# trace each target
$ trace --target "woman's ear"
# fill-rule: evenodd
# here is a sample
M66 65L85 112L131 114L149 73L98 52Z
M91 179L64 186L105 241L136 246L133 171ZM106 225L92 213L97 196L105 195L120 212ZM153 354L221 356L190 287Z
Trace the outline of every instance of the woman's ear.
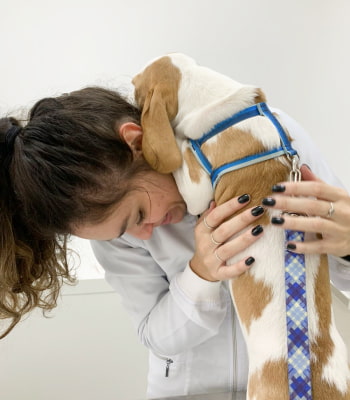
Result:
M140 126L132 122L127 122L122 124L119 128L119 133L122 138L129 146L133 153L134 157L139 157L142 153L142 142L143 132Z

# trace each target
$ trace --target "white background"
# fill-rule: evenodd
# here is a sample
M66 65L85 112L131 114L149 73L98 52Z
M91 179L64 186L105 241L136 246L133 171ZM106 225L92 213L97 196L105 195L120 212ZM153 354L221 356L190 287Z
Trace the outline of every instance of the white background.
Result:
M270 104L287 112L306 128L332 167L349 190L350 184L347 162L350 141L348 124L350 83L349 73L350 3L346 0L263 0L172 0L62 0L58 2L47 0L1 0L0 19L0 115L17 115L42 97L55 95L90 85L102 85L123 90L130 88L130 79L150 59L169 52L180 51L189 54L201 64L213 68L242 82L260 85L267 95ZM117 297L110 293L100 294L98 287L75 301L74 295L64 296L54 319L48 321L32 316L8 338L0 343L0 385L3 398L7 400L27 399L97 399L129 399L141 398L144 392L146 364L145 355L120 307ZM93 272L87 272L90 256L86 243L78 243L82 256L81 277L100 277L93 262ZM86 304L90 307L78 312L78 305Z
M91 84L99 84L117 87L131 78L149 60L156 56L175 51L181 51L194 57L198 62L244 82L260 85L267 94L270 104L286 111L307 129L347 187L350 183L346 165L349 137L347 124L350 82L349 28L350 4L347 0L297 0L293 1L257 0L238 1L234 0L178 0L174 1L162 0L62 0L58 2L39 0L2 0L0 31L1 51L0 74L0 114L28 105L44 96L59 94Z

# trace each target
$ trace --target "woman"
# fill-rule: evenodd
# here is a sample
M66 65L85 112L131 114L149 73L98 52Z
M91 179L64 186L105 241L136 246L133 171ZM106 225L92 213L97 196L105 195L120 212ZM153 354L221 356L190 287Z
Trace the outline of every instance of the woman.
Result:
M220 256L227 260L264 235L258 221L265 209L259 206L249 209L225 222L226 218L249 203L249 192L216 207L213 203L200 219L186 213L186 207L171 175L162 175L151 170L142 157L142 134L139 111L114 92L97 88L88 88L70 94L38 102L31 111L28 124L22 129L14 119L4 119L0 121L1 161L1 297L1 318L12 318L12 324L7 332L18 322L22 315L37 306L46 309L54 307L62 279L71 280L67 261L66 240L70 234L93 240L92 245L97 258L106 271L106 278L121 296L142 341L150 350L149 386L148 395L152 397L244 389L247 377L247 358L242 335L234 314L225 280L235 277L250 268L254 261L254 255L227 267L216 256L210 234L214 234L216 240L222 242L254 222L253 229L220 246ZM332 281L341 289L350 289L350 265L340 257L350 254L350 198L344 190L316 180L315 176L304 166L304 177L313 181L280 185L276 187L277 193L265 201L266 205L298 212L305 212L316 217L279 220L280 227L323 232L323 240L298 245L294 251L329 253ZM336 180L300 128L287 116L282 113L283 121L293 137L302 162L307 163L316 174L332 184L337 184ZM293 195L317 197L313 201Z

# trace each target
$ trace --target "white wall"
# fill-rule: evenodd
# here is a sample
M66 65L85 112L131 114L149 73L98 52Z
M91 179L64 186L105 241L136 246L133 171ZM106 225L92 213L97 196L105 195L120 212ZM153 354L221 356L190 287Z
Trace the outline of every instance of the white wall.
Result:
M349 24L350 4L347 0L301 0L289 1L185 0L130 0L63 0L56 2L41 0L1 0L1 14L0 113L19 107L25 106L42 97L75 89L88 84L106 84L115 86L127 81L151 58L172 51L180 51L190 54L200 62L242 81L261 85L267 93L271 103L287 111L308 129L348 187L350 183L345 162L349 139L347 133L347 94L350 88Z
M285 110L306 128L346 186L350 188L347 160L350 141L347 127L350 60L349 49L350 27L350 3L346 0L296 0L292 1L270 0L261 1L211 0L62 0L55 2L44 0L1 0L0 25L0 115L16 112L44 96L54 95L92 84L128 88L131 77L151 58L171 51L181 51L193 56L202 64L213 68L243 82L260 85L266 92L271 104ZM129 340L130 348L136 348L136 337L128 334L121 341L102 335L103 327L116 333L121 325L128 327L116 296L111 301L118 315L113 326L113 311L103 312L107 300L99 302L96 297L83 297L75 304L88 302L91 312L91 326L87 323L90 310L74 311L74 318L79 319L82 329L70 335L71 317L58 317L56 326L45 334L41 333L48 322L35 316L24 323L32 324L0 343L0 384L2 395L7 400L21 399L21 380L27 382L27 398L47 399L49 390L57 391L57 398L88 399L74 390L74 382L67 375L73 376L77 368L87 374L87 393L94 393L91 374L91 364L95 363L96 386L105 400L120 395L129 383L130 369L122 369L125 360L145 360L143 350L130 358L115 359L116 353L125 351L125 341ZM52 368L57 377L57 387L46 387L41 397L39 388L46 383L41 377L43 358L38 357L40 346L39 336L43 338L49 362L46 370ZM143 363L138 375L141 390L144 384L145 367ZM59 313L69 313L68 300L64 297ZM136 384L131 384L130 396L141 396ZM100 334L104 341L110 340L108 350L101 348ZM56 357L56 345L66 357ZM91 341L78 340L88 334ZM92 359L87 362L86 353L91 354ZM113 380L113 370L119 379ZM106 372L109 380L103 381Z
M147 350L138 342L135 330L121 306L118 295L110 289L109 285L103 280L84 280L74 287L65 287L57 308L48 319L42 317L42 313L37 311L20 323L12 333L0 342L0 383L1 399L6 400L123 400L145 399L148 358Z

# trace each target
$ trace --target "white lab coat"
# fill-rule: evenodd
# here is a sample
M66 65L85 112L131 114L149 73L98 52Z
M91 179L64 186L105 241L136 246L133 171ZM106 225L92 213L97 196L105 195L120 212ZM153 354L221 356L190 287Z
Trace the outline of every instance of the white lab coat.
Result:
M209 282L202 279L192 272L188 264L194 250L194 228L197 218L188 214L179 224L160 226L155 229L150 240L144 241L125 234L121 238L110 241L92 241L92 247L97 259L106 272L106 279L118 293L137 330L140 341L150 349L148 383L148 398L154 398L202 393L246 390L248 365L244 340L231 303L227 282ZM330 184L341 186L303 129L287 115L279 111L282 121L294 139L293 146L298 152L302 163L306 163L314 173ZM331 277L334 284L341 290L350 290L350 263L336 257L329 257Z

